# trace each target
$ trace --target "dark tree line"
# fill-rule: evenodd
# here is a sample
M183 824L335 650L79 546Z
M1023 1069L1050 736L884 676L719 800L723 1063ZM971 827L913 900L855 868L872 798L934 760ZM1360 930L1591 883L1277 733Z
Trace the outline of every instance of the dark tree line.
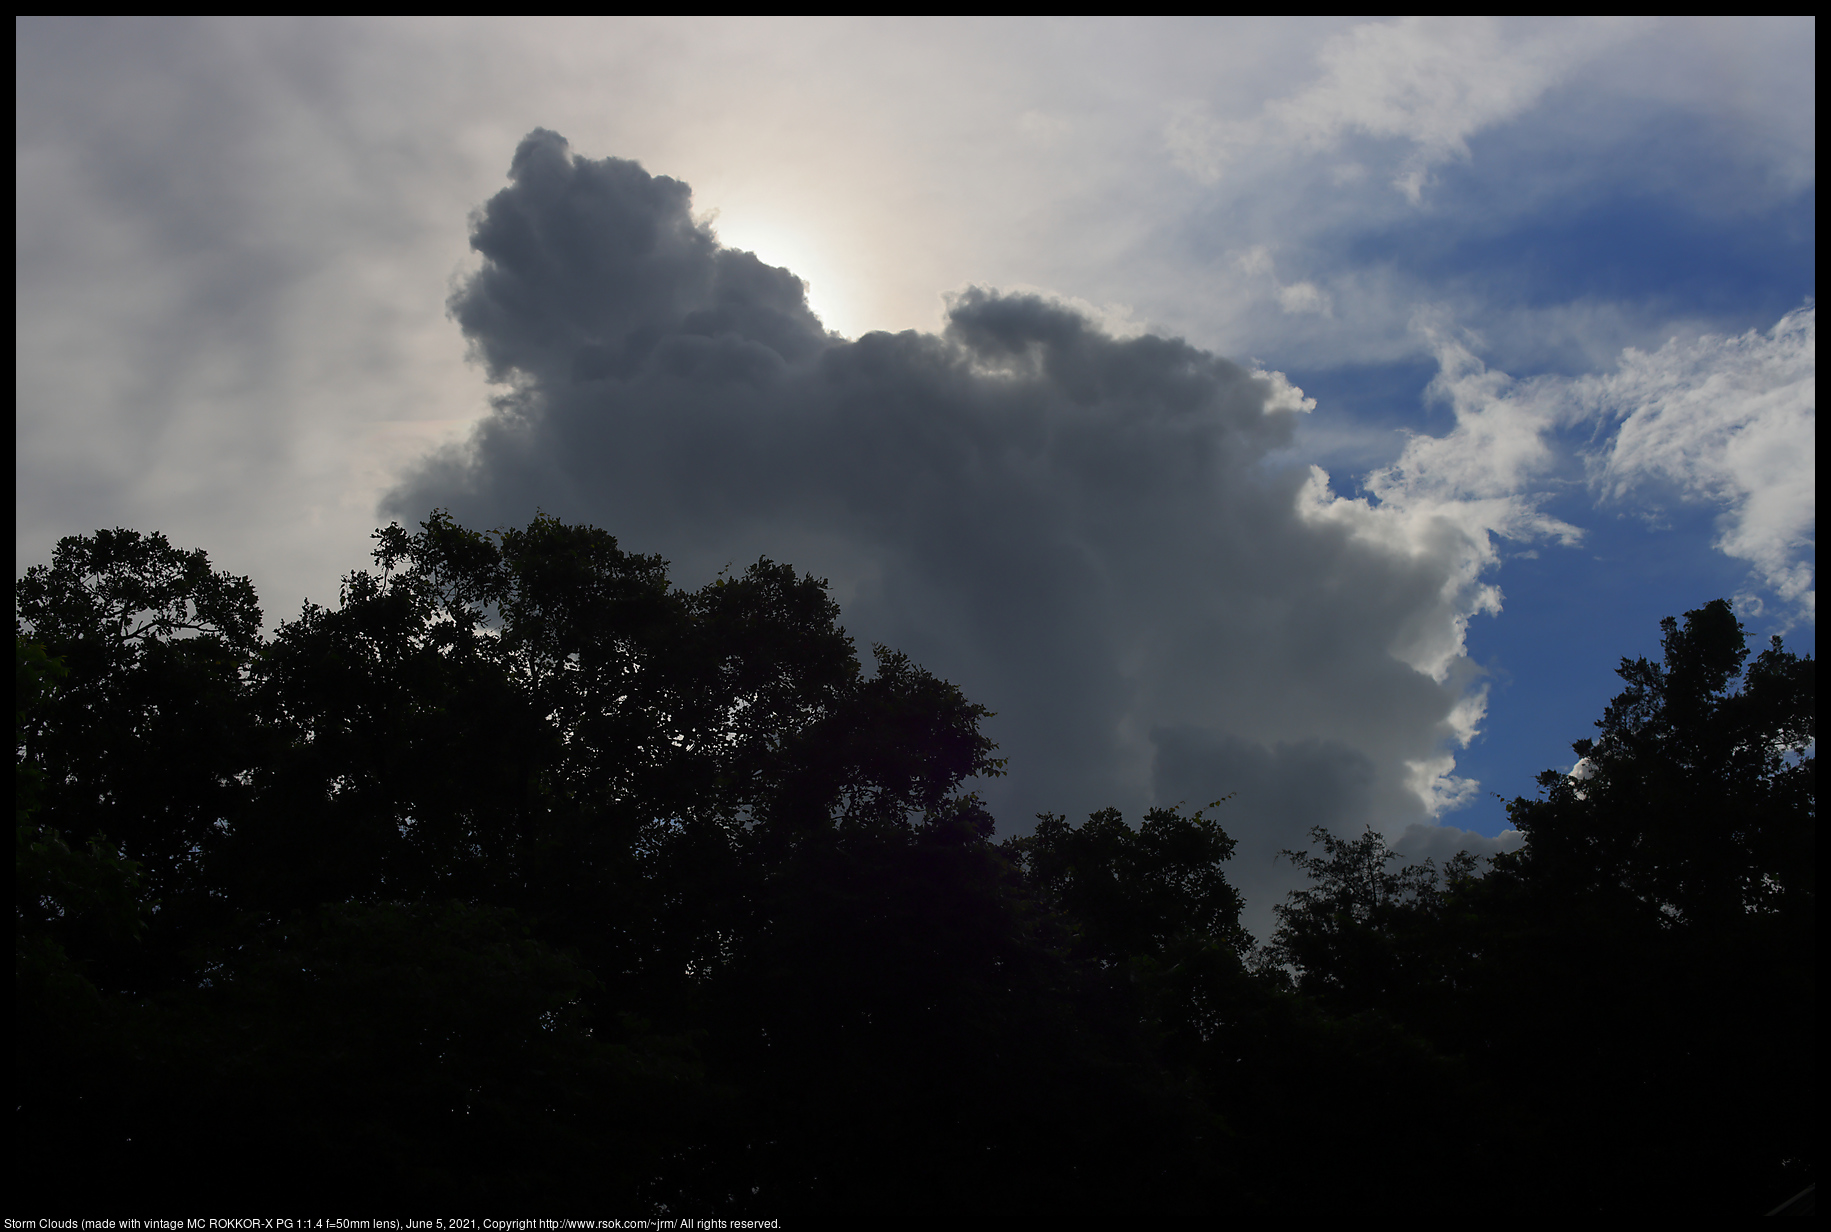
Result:
M1112 809L1000 842L968 782L1003 767L961 691L881 646L865 670L822 583L768 560L690 593L604 532L551 519L485 536L436 513L418 532L378 531L374 569L349 575L336 609L311 606L267 637L252 586L156 536L121 530L68 539L17 583L16 1138L22 1175L39 1194L347 1195L702 1215L833 1210L1118 1213L1759 1211L1814 1178L1814 665L1774 644L1754 657L1723 601L1665 622L1664 662L1632 661L1575 778L1547 771L1540 798L1511 804L1525 846L1501 858L1408 866L1373 832L1285 854L1310 876L1263 947L1246 934L1225 868L1234 844L1208 810L1154 809L1134 828Z

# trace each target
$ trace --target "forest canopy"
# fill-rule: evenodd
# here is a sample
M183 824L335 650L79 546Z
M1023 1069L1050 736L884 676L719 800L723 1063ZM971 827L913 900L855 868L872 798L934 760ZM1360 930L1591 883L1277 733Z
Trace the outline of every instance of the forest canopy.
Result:
M16 1141L41 1192L192 1193L202 1169L217 1193L422 1196L479 1204L606 1202L679 1217L831 1211L1122 1212L1434 1211L1758 1213L1814 1179L1815 674L1777 638L1753 657L1729 603L1717 600L1665 622L1661 661L1622 660L1623 691L1575 749L1580 764L1509 807L1525 844L1510 855L1407 865L1380 835L1313 832L1311 849L1283 854L1308 876L1262 942L1242 929L1224 802L1038 821L1002 841L971 783L1002 771L979 705L890 647L859 655L823 582L767 559L690 592L604 531L550 519L483 534L435 511L417 530L378 530L372 568L348 575L335 608L311 605L267 635L253 584L156 535L121 529L68 538L16 582Z

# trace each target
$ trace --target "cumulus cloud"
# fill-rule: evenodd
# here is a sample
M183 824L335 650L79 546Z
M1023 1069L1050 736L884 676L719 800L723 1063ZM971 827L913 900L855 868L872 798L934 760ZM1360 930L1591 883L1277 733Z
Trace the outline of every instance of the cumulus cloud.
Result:
M1332 526L1393 556L1441 561L1440 589L1431 604L1421 604L1391 652L1434 681L1459 686L1459 699L1443 720L1443 730L1456 747L1466 747L1478 733L1487 707L1487 688L1474 678L1466 652L1466 631L1471 616L1501 614L1501 589L1485 578L1500 561L1496 538L1527 542L1551 538L1569 546L1582 538L1582 530L1541 510L1547 495L1539 486L1557 460L1549 433L1573 417L1568 398L1546 382L1516 383L1505 374L1487 369L1464 340L1424 315L1413 322L1435 353L1440 368L1426 395L1447 403L1455 416L1455 427L1443 436L1411 435L1397 461L1364 477L1365 497L1336 496L1326 472L1314 465L1300 496L1300 514L1313 524ZM1480 783L1454 775L1454 752L1444 748L1405 762L1408 784L1436 817L1472 802Z
M1496 541L1580 543L1584 531L1542 508L1566 481L1560 473L1576 452L1587 462L1591 486L1607 501L1657 500L1664 493L1722 509L1716 548L1751 565L1756 587L1736 598L1744 614L1762 614L1765 593L1780 600L1783 620L1814 618L1815 432L1815 307L1790 312L1769 330L1671 341L1654 353L1625 349L1613 371L1573 379L1552 375L1520 381L1486 366L1474 353L1474 340L1449 328L1437 313L1420 312L1412 322L1434 353L1440 370L1426 392L1452 409L1456 425L1442 436L1412 435L1398 460L1365 476L1363 498L1337 496L1326 473L1315 466L1299 500L1302 515L1393 553L1444 562L1436 605L1419 605L1417 619L1393 644L1392 653L1435 681L1462 684L1459 700L1443 721L1452 745L1467 747L1486 715L1486 688L1470 678L1464 638L1470 616L1501 611L1501 591L1486 579L1500 560ZM1427 800L1433 817L1472 801L1480 785L1454 775L1454 753L1445 748L1407 762L1411 788ZM1593 443L1571 450L1560 437L1585 430Z
M1471 579L1481 548L1460 522L1418 514L1414 533L1377 534L1317 498L1312 475L1271 465L1309 403L1289 382L1161 336L1116 337L1060 302L970 289L952 298L945 332L833 336L809 310L798 278L721 244L692 214L687 186L622 160L576 158L557 134L536 130L515 151L509 183L474 218L481 267L454 295L450 308L499 394L469 443L429 457L388 499L389 510L410 517L442 504L476 525L525 520L536 508L608 527L634 549L663 551L687 584L764 553L830 578L853 635L898 646L999 713L990 726L1012 769L985 790L1007 829L1024 829L1032 813L1213 799L1235 790L1225 821L1242 838L1241 867L1260 864L1312 824L1402 832L1473 789L1451 780L1452 745L1472 730L1473 673L1459 654L1461 621L1494 603Z
M1266 149L1331 150L1352 133L1401 141L1406 146L1390 182L1414 204L1419 202L1433 166L1469 156L1468 138L1480 130L1513 118L1537 103L1546 91L1597 52L1636 27L1631 22L1562 22L1535 29L1509 26L1494 18L1413 17L1392 22L1361 24L1325 42L1317 57L1321 70L1317 80L1297 92L1267 102L1255 117L1237 120L1217 119L1200 110L1186 110L1169 126L1168 139L1173 158L1185 169L1208 183L1221 178L1230 166ZM1366 172L1355 162L1337 169L1336 179L1350 183Z
M1306 494L1311 517L1334 519L1396 546L1456 532L1472 544L1459 581L1468 611L1498 610L1498 593L1479 579L1498 559L1492 539L1580 541L1582 530L1542 510L1560 482L1559 469L1575 452L1587 466L1589 483L1602 500L1656 509L1662 499L1710 503L1722 511L1715 548L1750 565L1754 587L1737 599L1744 613L1761 614L1768 597L1779 599L1783 617L1811 620L1815 614L1815 307L1802 307L1764 331L1671 341L1653 353L1625 348L1611 371L1575 378L1547 375L1519 381L1482 363L1468 340L1431 313L1418 313L1413 326L1431 346L1440 368L1426 394L1450 405L1456 426L1442 437L1413 435L1396 463L1369 474L1364 485L1375 500L1346 501L1327 491L1326 477L1314 478ZM1461 652L1460 629L1450 638L1422 643L1408 660L1440 680ZM1576 429L1589 434L1589 443L1570 448L1559 437Z

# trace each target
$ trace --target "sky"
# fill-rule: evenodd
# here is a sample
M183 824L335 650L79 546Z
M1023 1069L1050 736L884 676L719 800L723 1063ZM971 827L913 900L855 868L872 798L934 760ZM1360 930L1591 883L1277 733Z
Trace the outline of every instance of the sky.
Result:
M1204 804L1240 842L1230 872L1261 935L1310 827L1382 830L1413 858L1515 846L1503 807L1593 729L1623 655L1657 654L1660 618L1731 597L1753 640L1815 650L1815 23L1811 20L203 20L31 19L16 24L16 569L46 560L58 537L116 525L159 531L257 582L270 623L336 597L339 576L365 564L372 528L446 507L472 526L525 524L537 511L606 527L630 550L664 554L685 587L767 555L829 580L857 643L896 646L985 705L1010 773L977 785L1008 834L1038 814Z

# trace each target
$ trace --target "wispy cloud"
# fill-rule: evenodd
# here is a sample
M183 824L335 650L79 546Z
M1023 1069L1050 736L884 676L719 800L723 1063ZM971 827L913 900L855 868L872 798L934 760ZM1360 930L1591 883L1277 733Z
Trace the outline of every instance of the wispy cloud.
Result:
M1815 306L1788 313L1770 329L1729 337L1707 335L1688 342L1674 338L1654 353L1627 349L1616 371L1580 379L1570 388L1574 403L1615 427L1612 435L1588 454L1595 485L1610 499L1620 503L1673 491L1683 500L1708 502L1723 510L1716 548L1749 564L1761 585L1811 619L1815 613ZM1745 595L1743 605L1760 604L1759 594Z
M1232 166L1267 148L1316 153L1333 150L1351 133L1403 142L1406 148L1392 172L1392 185L1414 203L1420 202L1434 165L1469 157L1468 138L1483 129L1513 118L1537 103L1544 93L1590 57L1645 23L1562 22L1524 31L1493 18L1417 17L1358 26L1326 42L1318 54L1320 77L1298 92L1267 102L1256 116L1237 120L1220 119L1199 108L1188 108L1171 123L1166 136L1176 162L1203 181L1218 181ZM1336 178L1351 182L1366 170L1357 164L1343 164Z
M1500 561L1496 538L1578 545L1585 531L1545 511L1574 455L1586 463L1591 487L1602 501L1621 503L1669 496L1714 504L1723 511L1717 549L1752 565L1754 579L1796 619L1814 618L1815 308L1791 312L1769 330L1672 342L1653 353L1625 350L1613 372L1573 379L1546 375L1521 382L1482 363L1473 349L1478 342L1446 326L1439 312L1421 312L1414 320L1440 365L1427 393L1451 406L1456 426L1443 436L1411 435L1398 461L1364 477L1365 498L1339 497L1324 470L1313 466L1299 506L1317 524L1333 524L1398 557L1428 555L1447 563L1435 608L1394 651L1416 669L1442 682L1467 669L1466 631L1472 616L1502 612L1503 592L1487 578ZM1446 750L1409 763L1413 787L1437 814L1467 802L1477 785L1454 775L1454 756ZM1444 722L1447 735L1466 748L1486 714L1486 690L1466 685L1462 699ZM1754 588L1737 598L1744 613L1761 613L1765 597ZM1592 444L1571 446L1559 435L1589 432Z

